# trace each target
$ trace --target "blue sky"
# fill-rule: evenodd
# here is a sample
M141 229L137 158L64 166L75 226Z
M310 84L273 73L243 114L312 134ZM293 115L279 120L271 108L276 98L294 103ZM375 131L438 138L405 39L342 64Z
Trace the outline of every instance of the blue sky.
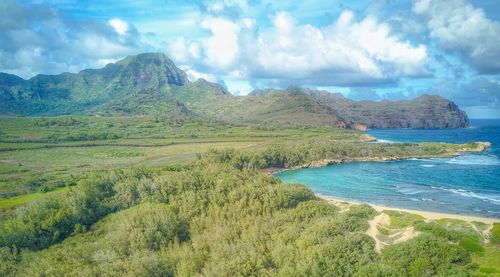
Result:
M493 0L441 0L317 1L223 0L198 1L154 0L94 1L60 0L1 0L0 5L0 71L16 74L26 79L38 74L56 74L67 71L77 72L85 68L98 68L129 55L152 51L165 53L194 80L200 78L223 83L233 94L245 94L256 88L297 85L340 92L353 99L409 99L425 93L441 95L454 101L473 118L500 118L500 2Z

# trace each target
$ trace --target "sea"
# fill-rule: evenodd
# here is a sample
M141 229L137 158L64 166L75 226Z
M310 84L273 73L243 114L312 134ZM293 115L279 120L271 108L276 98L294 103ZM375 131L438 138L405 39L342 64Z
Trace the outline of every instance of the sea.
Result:
M493 147L481 153L470 153L450 158L414 159L398 161L376 162L353 162L336 165L331 165L321 168L309 168L280 172L275 175L286 182L304 184L318 194L353 201L399 208L422 210L445 213L500 218L500 120L471 120L471 127L460 129L384 129L370 130L365 133L376 137L379 141L396 143L409 142L437 142L464 143L476 141L490 141Z

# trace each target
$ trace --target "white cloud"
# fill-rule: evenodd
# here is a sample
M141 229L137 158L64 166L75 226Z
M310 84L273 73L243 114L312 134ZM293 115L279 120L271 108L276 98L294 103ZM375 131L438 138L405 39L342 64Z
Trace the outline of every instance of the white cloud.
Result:
M212 36L203 42L205 54L206 52L207 63L219 68L229 68L235 65L237 61L237 56L239 51L238 36L240 29L237 24L225 19L210 17L203 21L201 26L211 32Z
M38 5L24 6L13 0L0 1L0 71L19 75L25 78L31 77L39 73L50 74L55 74L68 71L77 72L82 69L100 67L108 61L113 61L129 55L147 51L148 46L142 43L140 35L134 26L120 19L115 18L108 21L94 20L74 20L69 17L61 15L58 11L46 5Z
M179 63L185 64L189 62L190 56L190 54L188 50L188 46L185 37L179 37L173 42L169 44L167 50L170 54L171 58L172 57Z
M231 79L229 78L224 81L226 86L227 86L228 91L234 95L239 95L237 96L246 95L255 89L253 87L248 81L244 80L237 80Z
M124 21L118 18L112 18L114 19L110 19L108 22L115 30L118 34L123 35L129 30L129 24Z
M462 55L470 64L481 72L485 73L500 72L500 23L487 18L483 10L476 8L471 4L465 0L452 0L448 1L432 0L419 0L414 3L413 8L414 13L425 18L430 33L430 37L438 42L438 44L443 50L455 51Z
M414 12L418 14L420 14L426 12L429 8L431 0L416 0L418 1L414 2L413 9Z
M274 21L275 29L259 37L259 60L264 69L283 75L294 75L298 77L319 71L330 71L333 78L336 72L356 73L369 78L378 79L388 78L396 76L412 76L424 74L427 60L427 51L425 46L421 45L415 47L390 35L388 25L379 23L376 19L369 17L357 22L354 14L350 11L344 11L333 25L321 30L310 25L296 25L291 17L284 13L278 14Z
M218 81L215 75L206 73L204 73L194 70L190 68L182 68L186 73L190 81L193 82L201 78L201 79L205 79L207 81L212 82L216 82Z
M107 65L108 64L117 62L120 59L111 59L101 58L103 59L98 59L97 63L99 67L103 67Z
M224 13L223 12L228 9L235 8L239 9L244 12L248 10L249 6L247 0L219 0L217 1L210 1L206 4L207 10L208 11L214 14Z
M271 18L272 26L265 29L258 29L254 18L245 18L235 21L209 16L200 24L211 33L209 37L196 41L187 41L182 37L169 46L169 52L176 61L197 69L214 71L242 79L247 78L274 79L274 82L289 82L303 84L326 85L379 82L402 76L420 76L428 73L426 69L427 61L427 48L423 45L415 46L390 34L390 27L370 16L358 22L352 11L344 11L336 22L325 28L320 29L308 24L304 25L297 24L292 16L285 12L278 12ZM192 47L195 51L189 51Z

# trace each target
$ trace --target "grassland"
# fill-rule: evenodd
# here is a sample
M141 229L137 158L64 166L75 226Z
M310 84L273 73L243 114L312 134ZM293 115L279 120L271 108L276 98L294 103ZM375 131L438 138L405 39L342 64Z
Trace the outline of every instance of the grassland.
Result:
M326 128L270 129L229 125L219 123L192 121L179 124L164 122L153 116L110 117L62 116L60 117L0 117L0 197L5 198L42 190L46 191L75 183L75 178L85 172L96 170L121 168L135 166L161 166L178 163L188 163L196 160L197 154L205 152L209 149L220 149L227 148L260 150L273 143L299 141L314 137L328 137L340 140L362 141L367 139L361 134ZM33 194L32 199L42 194Z

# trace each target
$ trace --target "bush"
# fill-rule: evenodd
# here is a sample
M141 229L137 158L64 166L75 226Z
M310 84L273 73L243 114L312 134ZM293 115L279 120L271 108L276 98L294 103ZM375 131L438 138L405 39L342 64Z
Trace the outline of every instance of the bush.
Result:
M490 233L491 233L490 239L491 243L498 244L500 244L500 223L494 223Z
M106 240L122 253L131 253L140 250L150 250L157 251L174 241L179 241L180 237L187 237L186 230L183 230L175 212L172 208L164 204L158 204L144 203L119 213L114 216L112 222L106 223L113 226L113 230L106 236Z
M485 250L483 246L478 242L476 238L472 237L466 237L462 239L461 239L459 243L459 246L466 250L467 252L480 254L484 253Z
M450 244L446 240L426 235L421 235L415 239L388 247L383 250L381 258L383 263L393 267L406 276L441 275L446 275L445 273L453 267L451 265L465 263L469 262L469 255L460 247Z

